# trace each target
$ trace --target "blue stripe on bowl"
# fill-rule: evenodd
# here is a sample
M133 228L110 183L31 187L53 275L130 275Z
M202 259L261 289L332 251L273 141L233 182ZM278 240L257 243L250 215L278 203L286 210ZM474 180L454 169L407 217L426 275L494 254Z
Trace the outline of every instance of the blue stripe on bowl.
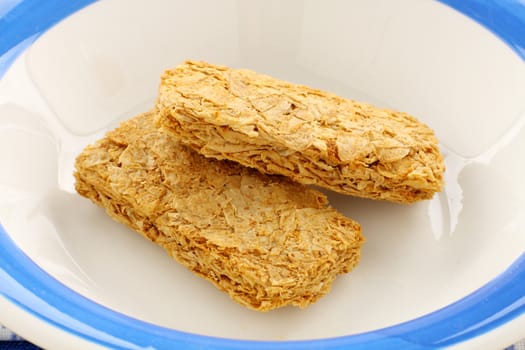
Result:
M171 349L175 348L196 349L208 348L219 349L343 349L433 349L459 343L494 329L525 313L525 253L502 274L475 292L444 308L417 319L390 327L365 333L334 338L306 341L272 342L231 340L197 335L161 327L134 319L104 307L76 293L56 280L29 259L12 240L4 228L0 225L0 294L31 314L69 333L77 335L84 339L112 348L135 348L152 347L158 349ZM14 59L40 35L63 18L93 2L92 0L47 0L9 0L0 3L0 78ZM442 0L442 2L476 20L497 35L525 60L525 4L520 0L487 1L483 0Z
M439 1L465 14L480 23L491 31L513 49L521 58L525 60L525 0L467 0L463 1L459 0L441 0Z
M7 69L20 53L30 46L38 37L58 22L68 16L95 1L93 0L48 0L44 1L38 0L0 0L0 30L0 79Z

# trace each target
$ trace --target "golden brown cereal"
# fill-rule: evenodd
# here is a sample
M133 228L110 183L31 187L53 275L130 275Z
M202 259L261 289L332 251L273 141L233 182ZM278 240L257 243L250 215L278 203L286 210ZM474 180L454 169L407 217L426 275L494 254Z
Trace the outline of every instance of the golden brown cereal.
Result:
M374 107L370 105L342 98L333 94L286 82L248 70L232 69L203 62L188 61L162 75L157 102L160 124L186 144L207 157L232 160L270 174L281 174L303 184L313 184L345 194L404 203L430 198L442 188L444 165L437 141L432 130L408 114Z
M232 162L206 159L156 127L153 113L146 113L125 122L93 145L86 147L76 160L76 188L78 192L104 208L110 216L130 227L161 246L179 262L197 274L207 279L237 302L255 310L264 311L287 305L305 307L327 293L337 275L351 271L358 263L363 239L359 225L328 206L325 195L280 176L269 176Z

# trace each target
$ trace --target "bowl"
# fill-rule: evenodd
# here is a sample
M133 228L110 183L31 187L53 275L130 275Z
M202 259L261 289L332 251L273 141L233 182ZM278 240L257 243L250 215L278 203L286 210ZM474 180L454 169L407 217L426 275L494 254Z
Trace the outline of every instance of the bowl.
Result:
M47 348L76 348L301 349L365 349L502 348L525 337L525 169L522 157L525 150L525 5L520 1L421 1L417 0L323 1L231 0L165 1L83 0L43 2L28 0L0 4L0 158L2 162L0 181L0 322L34 343ZM349 98L411 113L435 130L446 162L445 189L430 200L407 206L356 198L326 192L333 207L361 223L366 240L359 266L351 273L337 278L329 294L304 310L288 307L261 314L244 308L169 258L163 250L107 217L104 212L74 192L73 164L76 155L119 123L153 106L161 72L187 59L196 59L241 68L247 68L286 80L326 90Z

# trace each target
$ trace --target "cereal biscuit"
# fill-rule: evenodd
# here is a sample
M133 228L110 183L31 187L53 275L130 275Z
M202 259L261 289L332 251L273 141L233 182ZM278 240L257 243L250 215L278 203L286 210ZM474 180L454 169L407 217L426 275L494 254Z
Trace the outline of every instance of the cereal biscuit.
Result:
M430 198L443 187L444 164L435 135L431 129L406 113L376 108L371 105L341 98L333 94L286 82L248 70L232 69L203 62L188 61L162 74L157 103L160 124L186 144L207 157L232 160L270 174L281 174L303 184L313 184L349 195L407 203Z
M155 126L154 114L149 112L127 121L93 145L86 147L76 160L76 188L78 192L104 208L111 217L125 224L161 246L182 265L213 283L219 289L225 291L237 302L255 310L264 311L288 305L305 307L327 293L337 275L349 272L358 264L363 239L359 225L331 208L323 194L280 176L269 176L232 162L208 159L198 154Z

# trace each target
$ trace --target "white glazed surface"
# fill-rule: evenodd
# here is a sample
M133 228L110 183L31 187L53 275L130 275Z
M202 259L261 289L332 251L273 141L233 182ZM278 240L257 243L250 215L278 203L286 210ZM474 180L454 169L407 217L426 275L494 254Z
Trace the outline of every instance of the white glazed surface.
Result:
M406 321L448 305L485 284L511 264L525 249L525 169L522 156L525 149L525 65L514 53L485 29L437 2L413 0L392 1L263 1L249 2L200 0L192 2L155 1L155 7L144 1L109 0L92 5L51 29L16 61L0 82L0 157L4 171L0 172L0 221L17 245L47 272L77 292L116 311L152 323L194 333L232 338L282 340L322 338L368 331ZM169 258L163 250L107 217L102 210L73 192L73 159L85 147L121 121L153 106L160 72L188 58L246 68L337 93L342 96L407 111L434 128L442 146L447 168L445 190L431 200L407 206L328 194L332 205L361 224L367 240L359 267L350 274L338 278L330 294L305 310L286 308L263 314L247 310ZM514 341L524 336L516 333Z

